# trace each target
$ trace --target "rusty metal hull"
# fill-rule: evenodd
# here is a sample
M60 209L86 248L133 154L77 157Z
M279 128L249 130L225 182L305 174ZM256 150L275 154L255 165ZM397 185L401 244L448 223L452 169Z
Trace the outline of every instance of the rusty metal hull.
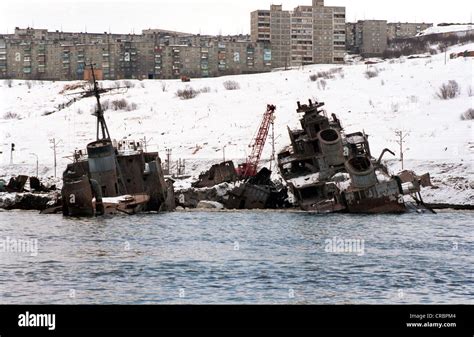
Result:
M105 213L108 214L115 214L122 213L130 215L138 213L146 210L147 205L150 200L150 196L146 194L133 194L135 195L123 196L123 199L118 202L109 202L108 203L106 199L104 203Z
M92 202L93 197L91 185L90 185L88 176L83 176L76 179L69 179L65 180L61 191L63 203L63 214L70 216L93 216L95 213L95 209Z
M403 213L407 211L407 209L404 203L400 203L396 200L392 200L388 197L383 197L379 198L375 198L360 200L356 202L347 205L347 211L353 213L365 213L369 214L384 213Z
M117 197L116 191L106 188L110 184L117 186L119 185L127 192L120 195L135 195L146 194L148 197L146 202L140 203L140 211L169 211L175 209L172 182L165 181L160 159L157 153L151 153L135 152L130 154L118 154L116 157L116 173L114 173L114 179L110 179L112 175L103 176L94 174L91 170L90 160L81 160L69 165L66 172L82 172L87 178L95 177L103 192L103 197ZM120 181L117 176L121 177ZM92 200L92 195L89 199Z
M228 199L225 203L225 207L228 209L262 209L266 208L266 205L271 193L269 188L251 184L243 183L230 192Z
M403 195L411 195L419 204L423 205L420 193L420 186L430 186L429 174L418 176L409 170L397 175L390 175L386 166L381 164L380 160L385 152L394 153L387 149L383 151L378 161L372 157L367 135L363 132L359 132L348 134L343 133L341 123L334 114L332 123L324 110L319 110L323 103L314 103L309 99L309 105L302 105L298 102L298 113L304 113L301 122L302 129L296 130L289 130L291 144L278 154L278 161L280 172L294 195L298 206L303 210L321 212L380 213L402 213L408 211L403 199Z
M233 182L238 180L238 177L236 173L235 167L232 161L227 161L219 164L214 165L207 171L200 174L198 181L192 184L192 187L199 188L207 187L211 187L225 182Z

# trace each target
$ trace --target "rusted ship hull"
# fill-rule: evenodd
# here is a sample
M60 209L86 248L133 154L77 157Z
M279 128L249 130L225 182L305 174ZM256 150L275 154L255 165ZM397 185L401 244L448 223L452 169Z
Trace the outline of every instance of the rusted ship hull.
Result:
M371 154L368 137L364 132L345 134L340 122L336 115L332 113L332 121L328 118L325 111L319 109L325 104L309 101L309 105L301 105L299 101L297 112L304 114L300 120L302 129L294 130L289 130L291 145L279 153L278 158L280 172L287 183L296 200L296 204L303 210L321 213L336 212L363 213L402 213L407 211L403 196L410 195L414 198L417 204L423 206L420 191L420 186L430 186L429 175L418 176L412 172L405 171L398 175L390 175L386 166L380 163L385 152L394 153L385 148L377 161Z
M174 208L174 196L172 183L165 181L160 158L157 153L148 153L143 150L143 141L138 142L125 140L119 141L112 141L104 116L104 112L100 100L100 95L103 91L96 80L93 64L89 64L93 89L84 93L83 97L95 96L97 103L94 115L97 119L96 130L96 140L88 144L86 152L75 151L73 163L68 165L63 174L63 187L62 192L63 214L77 216L100 215L111 209L129 214L142 210L155 211L170 210ZM114 205L104 205L102 198L116 197L121 195L123 200ZM91 204L94 196L95 203ZM173 202L169 201L173 197Z
M228 209L262 209L266 208L267 202L270 197L271 192L269 188L245 183L243 183L237 187L229 193L229 197L225 203L225 207Z
M362 200L352 204L347 204L347 212L354 213L364 213L368 214L385 213L403 213L407 211L407 209L404 203L400 203L392 200L388 197L383 197L381 198Z
M122 213L133 214L139 211L168 211L174 209L174 189L171 181L165 181L158 153L145 153L135 146L131 151L122 154L119 150L105 151L97 151L99 155L82 159L68 165L63 177L63 214L73 216L83 216L100 215L104 213ZM102 198L121 197L125 200L118 203L110 204L102 203ZM124 151L124 146L119 146L120 151ZM96 202L92 203L94 197Z

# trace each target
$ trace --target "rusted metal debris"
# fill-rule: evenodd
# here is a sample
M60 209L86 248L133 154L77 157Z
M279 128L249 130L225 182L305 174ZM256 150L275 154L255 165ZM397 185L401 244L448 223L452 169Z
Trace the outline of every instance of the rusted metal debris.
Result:
M133 142L115 144L107 142L95 142L88 145L88 155L83 155L73 163L68 165L63 175L63 188L62 192L64 203L63 211L64 215L85 216L98 215L111 212L111 208L130 214L140 211L165 211L174 209L174 192L172 180L165 181L161 165L161 160L156 152L144 152L140 144ZM129 201L136 200L130 203L118 203L107 206L96 201L100 199L120 196ZM95 199L96 203L91 202Z
M211 167L208 171L204 172L199 175L198 181L193 183L191 186L197 188L210 187L226 182L233 182L238 180L238 178L234 164L232 161L226 161L221 163L213 165Z
M24 191L24 187L29 177L24 175L19 175L16 177L11 177L8 184L7 184L5 188L7 192L22 192Z
M287 189L282 186L277 186L270 180L271 171L265 168L257 172L257 168L259 164L262 153L270 129L274 122L276 105L268 104L255 138L249 146L253 149L245 162L241 164L235 169L233 162L229 161L214 165L206 172L201 174L198 181L192 187L211 187L220 183L240 181L238 185L230 191L223 205L229 209L246 209L279 208L288 206L287 195Z
M36 177L29 177L30 189L31 191L40 192L49 192L57 190L56 185L46 186L40 182L40 180Z
M410 171L405 171L397 175L389 175L387 167L381 163L382 156L387 152L394 153L386 148L377 160L372 156L367 135L363 132L345 134L340 121L334 113L329 120L325 111L321 109L325 104L309 101L309 105L298 103L297 112L303 114L301 121L301 130L288 130L291 144L278 154L279 170L294 196L299 207L304 210L322 212L381 213L394 213L405 212L407 208L403 196L411 195L418 206L423 208L423 203L420 192L420 186L430 186L429 174L418 176Z
M242 182L229 192L228 197L224 203L225 208L230 209L273 209L290 207L288 200L287 188L282 186L277 186L271 179L271 171L266 168L262 168L256 175Z
M111 140L100 101L100 90L95 78L93 65L90 65L93 82L93 90L86 94L95 96L97 101L97 107L95 115L97 119L96 140L88 144L86 152L76 152L73 157L75 162L68 165L63 174L63 184L62 195L64 215L81 216L101 215L105 213L107 209L102 198L113 197L121 197L122 202L115 203L114 209L129 214L139 211L159 211L172 210L174 206L174 193L172 181L165 181L160 158L157 152L144 152L141 142L129 141L116 142Z

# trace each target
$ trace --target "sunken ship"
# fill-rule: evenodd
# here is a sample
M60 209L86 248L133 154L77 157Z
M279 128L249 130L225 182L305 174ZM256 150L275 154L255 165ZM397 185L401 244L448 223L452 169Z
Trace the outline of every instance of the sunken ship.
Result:
M86 150L75 151L73 158L73 163L69 164L63 174L62 201L63 214L69 216L86 216L101 215L105 213L119 213L131 214L142 211L165 211L174 209L174 195L173 184L171 180L165 181L160 158L157 152L149 152L143 151L143 143L134 141L112 141L104 116L104 112L100 102L100 91L92 68L93 86L93 94L96 98L97 103L95 115L97 120L96 140L88 144Z
M304 210L322 213L331 212L372 213L401 213L413 208L426 210L420 192L421 187L431 185L429 174L418 176L413 171L404 171L395 175L391 175L386 167L381 161L385 153L395 154L388 149L384 149L377 159L372 156L366 132L345 133L340 121L334 113L328 118L326 111L321 109L325 103L309 101L308 105L297 102L297 113L302 115L301 121L301 129L295 130L288 129L291 144L282 150L278 155L278 164L279 170L289 189L294 196L297 206ZM406 195L410 195L409 202L404 201Z

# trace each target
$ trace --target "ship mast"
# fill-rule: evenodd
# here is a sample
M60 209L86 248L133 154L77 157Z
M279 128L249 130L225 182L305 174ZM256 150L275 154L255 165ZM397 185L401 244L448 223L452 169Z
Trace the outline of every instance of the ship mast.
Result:
M104 114L100 101L100 97L98 84L96 80L93 64L91 62L90 66L92 75L93 83L93 91L97 101L97 109L96 113L97 119L97 130L96 135L97 141L101 140L105 140L110 141L110 135L104 118ZM102 136L102 138L99 138L99 134L101 130Z

